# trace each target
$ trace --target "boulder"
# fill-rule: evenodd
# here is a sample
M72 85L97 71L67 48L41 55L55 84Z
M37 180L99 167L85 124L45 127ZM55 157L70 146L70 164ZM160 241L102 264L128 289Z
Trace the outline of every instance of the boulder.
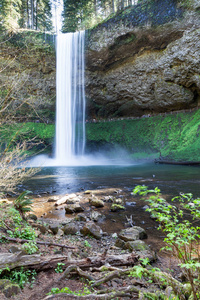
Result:
M90 235L95 238L98 239L100 239L102 234L102 232L101 228L94 223L95 222L90 221L89 223L88 221L80 231L83 235Z
M94 198L89 199L90 205L91 205L97 208L102 207L104 207L104 202L96 197L92 197Z
M65 225L62 229L65 235L75 235L79 230L78 226L74 223L69 224Z
M74 203L76 204L67 204L65 207L65 209L66 213L70 214L71 213L77 212L81 212L85 210L80 205L79 203Z
M133 226L133 227L125 229L122 230L119 234L119 238L120 238L125 241L135 241L140 239L144 239L147 238L147 235L144 229L138 226Z
M143 241L139 240L135 240L137 241L129 241L125 243L125 248L130 250L132 252L133 250L138 251L150 250L149 246Z

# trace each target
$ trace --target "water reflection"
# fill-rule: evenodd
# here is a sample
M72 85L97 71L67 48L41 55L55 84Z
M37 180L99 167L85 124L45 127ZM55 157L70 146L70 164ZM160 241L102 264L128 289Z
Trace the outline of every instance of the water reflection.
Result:
M28 181L23 185L23 189L28 189L34 192L34 194L45 192L60 194L75 192L88 189L95 189L100 186L105 187L119 187L123 188L125 187L131 190L136 184L145 184L152 188L157 186L165 193L172 195L176 195L182 192L191 192L196 196L200 196L200 168L196 166L184 166L160 165L145 163L147 164L141 164L125 166L85 166L77 167L45 167L32 179Z

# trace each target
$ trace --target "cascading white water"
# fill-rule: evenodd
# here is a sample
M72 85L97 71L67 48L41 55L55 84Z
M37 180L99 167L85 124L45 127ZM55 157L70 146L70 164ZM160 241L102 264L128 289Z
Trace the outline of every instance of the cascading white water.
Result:
M84 154L85 142L85 100L84 77L85 62L84 59L84 47L85 31L73 33L61 34L57 35L57 61L56 90L57 88L56 97L56 152L55 150L56 161L61 162L64 164L70 162L77 156L81 156Z
M85 31L75 33L59 34L57 37L56 49L57 47L56 86L56 134L55 157L52 159L45 155L40 155L33 158L29 164L30 167L43 166L77 166L100 165L110 165L117 164L113 159L106 158L102 153L95 153L88 155L84 155L85 143L85 100L84 77L85 62L84 59L84 47ZM121 158L117 158L117 162L119 164ZM122 156L126 156L125 151Z

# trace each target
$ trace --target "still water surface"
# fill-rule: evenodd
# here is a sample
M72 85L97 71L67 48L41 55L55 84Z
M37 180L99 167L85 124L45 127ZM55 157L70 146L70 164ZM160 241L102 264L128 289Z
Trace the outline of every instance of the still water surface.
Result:
M45 192L52 194L62 194L78 192L82 190L110 187L126 188L131 190L138 184L143 184L152 188L158 186L162 192L171 196L177 195L181 192L188 193L192 193L196 196L200 196L200 167L198 166L157 165L153 163L141 163L133 165L99 166L85 166L77 167L79 166L61 167L43 167L41 171L32 179L26 182L23 187L30 190L35 194L39 194Z

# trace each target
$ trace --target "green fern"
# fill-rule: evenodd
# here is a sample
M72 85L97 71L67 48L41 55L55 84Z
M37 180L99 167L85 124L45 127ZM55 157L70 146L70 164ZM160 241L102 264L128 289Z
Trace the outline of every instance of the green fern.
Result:
M14 200L14 203L13 203L16 210L18 210L23 219L25 219L25 215L27 211L28 212L32 211L31 207L29 206L31 206L33 202L32 199L30 199L27 195L31 193L31 191L27 191L27 190L23 192Z

